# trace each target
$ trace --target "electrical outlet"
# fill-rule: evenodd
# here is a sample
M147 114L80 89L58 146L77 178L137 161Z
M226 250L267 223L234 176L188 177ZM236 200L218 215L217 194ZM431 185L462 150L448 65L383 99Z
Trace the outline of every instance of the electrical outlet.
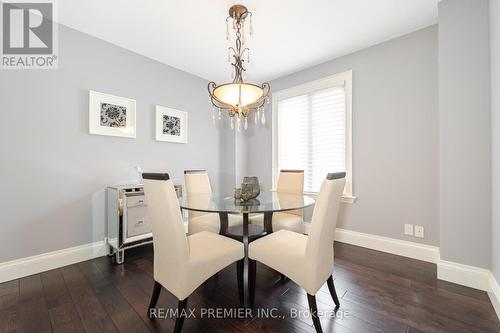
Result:
M404 229L404 234L407 235L413 236L413 225L411 224L405 224Z
M416 225L415 228L415 237L422 238L424 238L424 228L425 227Z

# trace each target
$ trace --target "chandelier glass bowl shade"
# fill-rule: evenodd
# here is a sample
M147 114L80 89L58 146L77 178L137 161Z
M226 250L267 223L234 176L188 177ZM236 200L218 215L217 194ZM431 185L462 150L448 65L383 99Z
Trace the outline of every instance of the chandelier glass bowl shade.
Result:
M228 83L216 87L213 92L213 96L219 101L231 107L236 107L246 108L254 104L258 101L263 97L264 92L262 88L256 85L247 83Z
M222 111L226 112L231 120L231 128L234 129L236 120L236 128L241 131L241 123L244 118L244 128L247 129L248 123L248 118L253 114L256 123L260 122L265 125L264 105L269 102L269 98L270 86L267 82L260 85L252 83L244 82L246 70L244 64L250 62L250 49L245 46L245 28L246 20L249 19L249 34L253 37L252 17L252 13L248 11L246 7L241 5L234 5L229 10L229 15L226 19L226 39L230 42L231 36L229 26L231 21L235 37L235 46L228 47L228 61L231 65L233 70L232 78L232 82L217 85L214 81L208 84L208 90L211 104L213 105L213 116L214 122L217 115L219 120L222 119Z

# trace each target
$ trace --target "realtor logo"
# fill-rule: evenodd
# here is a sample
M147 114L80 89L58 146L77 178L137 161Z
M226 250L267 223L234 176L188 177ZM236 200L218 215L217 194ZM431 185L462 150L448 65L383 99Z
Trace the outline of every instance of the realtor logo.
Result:
M1 69L44 69L57 68L57 27L54 21L55 7L55 3L51 0L23 2L12 0L3 0L1 3L2 30L1 35L2 40L1 63Z

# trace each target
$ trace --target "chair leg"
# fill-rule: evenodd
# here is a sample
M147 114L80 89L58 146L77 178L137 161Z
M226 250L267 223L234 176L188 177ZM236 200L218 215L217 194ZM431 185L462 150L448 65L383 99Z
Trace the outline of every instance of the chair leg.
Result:
M180 333L182 328L183 324L186 314L186 310L187 306L188 298L178 302L178 316L176 320L174 329L174 333Z
M161 290L162 287L161 284L155 281L155 282L152 295L150 302L150 304L148 310L148 318L151 318L151 313L154 309L157 303Z
M269 234L273 232L272 222L273 212L267 212L265 213L264 214L264 230Z
M313 322L315 328L317 333L322 333L322 330L320 320L319 321L317 306L315 296L308 294L307 294L310 311Z
M253 307L255 296L256 276L256 261L249 258L249 305Z
M237 262L237 275L238 289L239 299L240 305L243 305L244 301L244 285L243 281L244 277L244 260L242 259L238 261Z
M327 281L327 284L332 298L337 308L338 306L339 308L340 304L336 291L333 280L332 276L330 276Z
M225 235L227 234L228 224L228 213L219 213L220 227L219 235Z

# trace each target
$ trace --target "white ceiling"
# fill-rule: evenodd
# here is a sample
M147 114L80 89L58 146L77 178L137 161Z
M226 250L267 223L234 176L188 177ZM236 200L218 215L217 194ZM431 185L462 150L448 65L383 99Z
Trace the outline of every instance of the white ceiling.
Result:
M247 79L259 81L270 80L405 34L436 23L437 19L437 0L244 0L240 1L214 0L67 0L58 2L60 23L185 71L219 83L229 79L231 70L226 60L225 20L228 8L233 4L240 3L245 5L253 12L254 38L248 41L251 51L251 63L248 68Z

